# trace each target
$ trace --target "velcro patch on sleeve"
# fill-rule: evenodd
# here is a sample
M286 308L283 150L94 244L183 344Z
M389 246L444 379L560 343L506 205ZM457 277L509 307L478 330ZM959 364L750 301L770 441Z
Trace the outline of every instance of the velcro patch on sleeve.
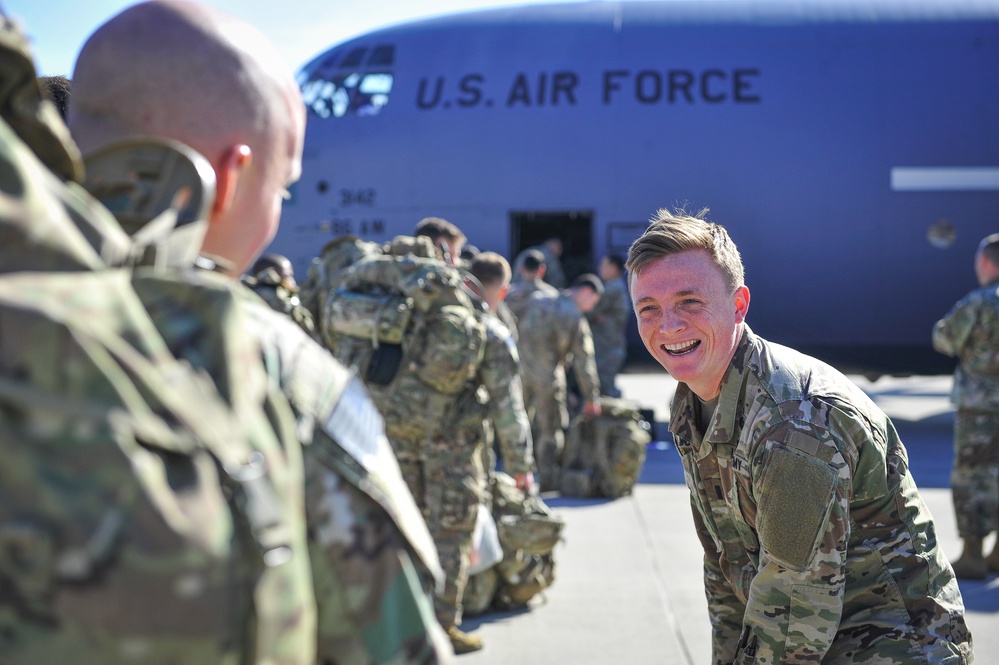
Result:
M762 545L771 558L789 569L803 571L809 567L816 548L824 533L838 477L836 471L821 460L778 446L772 451L763 482L757 520L757 528Z

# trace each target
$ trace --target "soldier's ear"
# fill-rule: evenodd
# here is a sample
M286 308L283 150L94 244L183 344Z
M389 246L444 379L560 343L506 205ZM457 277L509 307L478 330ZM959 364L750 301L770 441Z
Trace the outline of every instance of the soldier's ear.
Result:
M748 312L750 300L750 293L748 287L743 285L737 288L734 295L735 305L736 311L735 315L736 319L734 323L738 324L744 321Z
M224 151L215 167L216 173L216 194L211 213L213 219L227 212L232 205L243 170L252 162L252 152L248 145L242 144L237 144L231 146Z

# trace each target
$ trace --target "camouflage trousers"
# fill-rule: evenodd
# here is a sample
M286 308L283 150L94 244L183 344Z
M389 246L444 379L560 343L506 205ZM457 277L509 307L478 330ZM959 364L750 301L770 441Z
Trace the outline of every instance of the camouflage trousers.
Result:
M568 426L568 414L565 389L548 386L537 386L525 380L524 385L525 404L531 425L534 447L534 455L542 491L557 489L560 485L560 470L565 438L565 430Z
M993 531L999 531L999 413L995 413L958 409L955 421L955 457L951 479L952 493L959 535L963 538L982 538Z
M438 620L445 629L461 624L462 612L461 601L468 578L473 534L479 505L485 496L486 481L480 448L476 446L469 454L434 456L419 460L399 459L402 474L426 520L431 535L437 547L440 562L446 576L444 589L435 596L435 608Z
M626 349L622 347L602 347L596 345L598 340L594 339L595 349L595 359L600 385L600 394L609 397L620 397L621 393L615 384L615 379L623 367L626 359Z

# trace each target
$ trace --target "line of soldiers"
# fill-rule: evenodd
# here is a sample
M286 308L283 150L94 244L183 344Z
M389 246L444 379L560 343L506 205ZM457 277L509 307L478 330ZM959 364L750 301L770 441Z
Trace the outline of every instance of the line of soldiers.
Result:
M5 18L0 35L0 112L3 205L0 209L0 448L6 461L0 472L0 660L6 663L84 662L444 663L483 644L458 628L475 527L495 444L514 489L490 479L506 498L520 491L525 511L558 522L535 495L532 433L520 383L515 320L501 304L512 275L504 258L486 251L465 266L474 314L465 331L482 336L459 387L438 401L443 416L433 428L413 429L411 415L428 404L412 398L386 409L377 382L365 384L331 354L322 316L302 306L286 260L267 255L239 280L275 234L286 187L299 177L305 112L294 80L262 34L222 12L180 0L150 0L125 9L92 34L78 57L66 122L42 94L23 34ZM585 313L599 301L603 283L593 274L537 303L520 327L576 331L551 341L560 351L531 361L531 367L548 366L549 383L530 382L544 407L531 409L542 443L542 484L555 487L564 418L552 418L551 404L565 412L564 395L546 396L572 352L585 377L584 413L599 414L599 393ZM416 229L442 267L460 256L465 236L444 220L430 219ZM537 575L531 590L550 582L551 560L525 550L507 568Z
M366 388L294 322L275 312L236 280L274 235L286 186L299 176L305 110L292 75L261 33L223 13L191 3L155 0L128 7L91 35L76 64L67 128L40 90L25 36L8 19L0 19L0 321L0 607L0 661L7 663L452 663L453 651L433 613L432 596L443 577L437 551L386 439L384 424ZM87 155L85 178L79 148Z
M460 630L463 596L467 596L478 505L488 505L497 485L495 451L519 491L531 496L536 460L542 490L557 490L568 418L566 365L573 365L584 396L581 411L588 416L600 415L600 385L594 362L594 346L585 314L593 311L605 289L600 277L584 274L562 293L540 280L547 262L540 251L530 250L519 261L523 278L511 287L511 270L505 258L493 252L474 252L463 257L467 237L455 224L434 216L417 223L413 237L401 236L382 246L349 236L333 240L324 248L298 294L294 288L275 289L276 266L290 267L286 257L270 256L246 282L311 332L313 321L328 349L365 379L387 421L387 431L403 473L434 538L445 573L445 587L435 600L437 615L458 654L481 648L481 640ZM447 317L458 311L469 317L468 327L481 327L481 340L469 344L465 329L454 335L429 323L411 321L418 313L402 315L404 330L399 331L383 312L429 312L434 310L430 297L407 289L413 282L445 284L454 281ZM481 342L483 351L468 360L458 387L447 388L439 375L410 377L409 368L428 365L426 345L443 349L432 362L443 365L442 356L462 357L463 349ZM599 320L602 325L618 318L622 340L627 301L611 303ZM614 296L626 298L619 262L606 261L618 273L604 272L616 279ZM460 291L470 294L473 306L467 311L455 306L463 302ZM284 275L283 284L294 284L294 276Z

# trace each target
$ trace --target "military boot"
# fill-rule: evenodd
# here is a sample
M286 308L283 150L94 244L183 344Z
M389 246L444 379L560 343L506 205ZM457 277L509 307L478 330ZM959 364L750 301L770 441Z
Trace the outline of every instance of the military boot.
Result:
M451 626L446 630L452 644L455 654L460 654L472 652L483 648L484 644L481 637L471 635L462 631L456 626Z
M982 553L982 539L970 538L965 538L962 556L951 564L956 577L960 579L979 580L986 579L988 572L988 565Z

